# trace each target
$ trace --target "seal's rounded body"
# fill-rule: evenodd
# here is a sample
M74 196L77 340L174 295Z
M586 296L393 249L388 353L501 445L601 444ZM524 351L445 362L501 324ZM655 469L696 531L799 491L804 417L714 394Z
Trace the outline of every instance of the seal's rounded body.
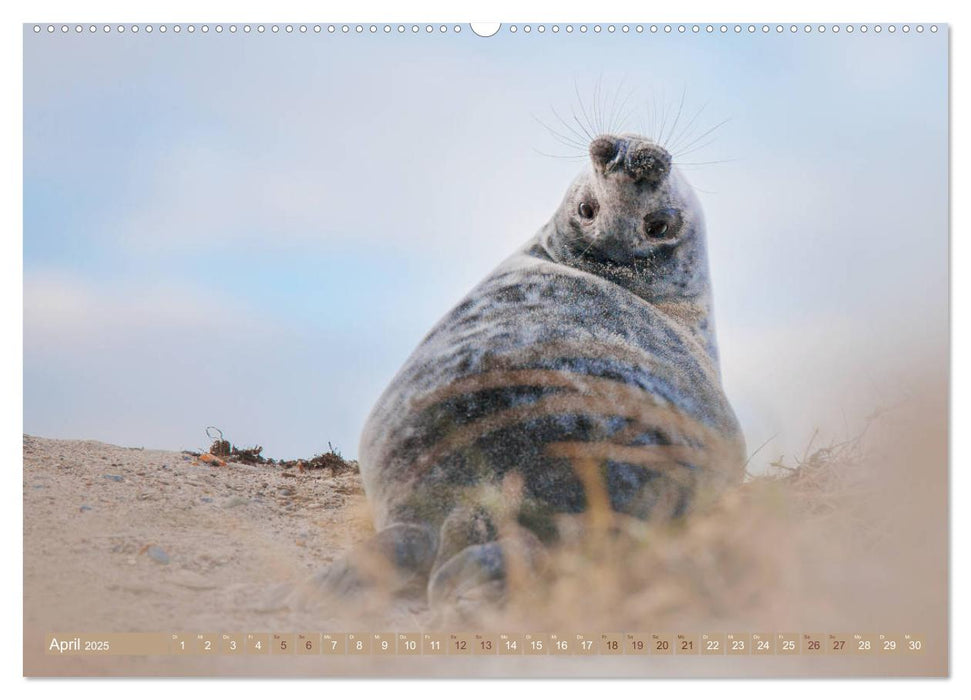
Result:
M684 459L673 473L647 464L665 453L649 448L678 445L682 432L694 438L696 450L700 434L722 433L728 441L736 429L733 414L722 392L715 365L700 336L675 317L608 280L554 261L539 241L509 259L477 287L430 332L386 390L368 420L360 453L364 484L380 528L399 522L442 522L466 488L484 481L498 482L511 471L522 473L526 496L558 512L581 512L587 504L582 479L575 473L575 455L602 455L611 507L638 517L649 517L659 492L655 480L690 476L703 466ZM680 513L691 498L691 485L684 484L677 502L666 505ZM732 472L732 463L710 466Z
M640 518L676 516L686 511L698 490L722 487L741 478L743 443L735 417L721 387L714 331L703 218L693 191L672 167L667 152L644 138L627 135L599 137L589 147L593 169L575 180L558 211L531 241L496 269L430 331L377 402L363 432L359 459L365 488L379 531L376 549L423 582L429 576L432 600L465 587L503 579L503 557L496 527L480 495L514 473L521 487L519 522L544 539L550 535L540 516L584 512L598 499L614 511Z

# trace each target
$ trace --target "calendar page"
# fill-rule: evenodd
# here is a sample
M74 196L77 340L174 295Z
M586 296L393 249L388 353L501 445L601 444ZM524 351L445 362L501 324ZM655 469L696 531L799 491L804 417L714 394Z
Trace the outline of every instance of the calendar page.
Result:
M948 675L949 135L948 25L929 23L697 24L627 23L267 23L30 23L23 25L23 344L24 674L30 676L491 677L933 677Z

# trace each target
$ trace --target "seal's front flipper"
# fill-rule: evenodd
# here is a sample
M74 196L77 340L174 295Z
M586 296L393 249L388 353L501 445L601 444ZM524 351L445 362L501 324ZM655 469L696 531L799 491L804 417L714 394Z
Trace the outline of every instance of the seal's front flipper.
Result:
M507 583L506 558L498 541L466 547L447 561L434 572L428 584L429 604L434 609L476 609L483 604L490 605L501 604L505 598Z
M282 598L274 609L306 609L328 600L344 600L371 595L387 597L423 592L437 551L437 535L431 528L410 524L397 524L378 532L375 536L324 568L305 581L277 592L277 596Z
M544 569L545 551L539 540L523 529L514 536L466 547L440 565L432 572L428 587L429 607L440 612L455 612L461 615L474 615L484 608L502 605L516 584L525 584Z

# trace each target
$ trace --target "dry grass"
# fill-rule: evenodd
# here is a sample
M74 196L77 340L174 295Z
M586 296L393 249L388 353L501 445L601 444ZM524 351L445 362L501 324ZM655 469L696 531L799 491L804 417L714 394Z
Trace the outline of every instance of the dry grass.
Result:
M874 417L859 437L808 450L791 465L777 463L772 474L749 476L740 487L701 501L706 504L675 522L643 522L594 508L583 516L560 520L562 544L550 552L544 572L527 576L512 554L511 597L505 608L453 611L435 620L441 627L517 631L796 631L912 631L946 638L946 405L941 396Z
M385 591L364 601L363 611L345 599L313 609L268 611L260 606L269 589L283 581L298 581L371 534L358 474L197 465L175 453L136 451L99 444L25 439L25 620L25 642L35 672L59 674L124 673L427 675L800 675L946 674L948 645L947 396L945 383L917 383L935 389L878 416L858 439L826 445L818 436L799 459L702 501L692 513L676 521L645 522L617 516L607 508L603 496L590 500L601 505L580 517L560 519L561 545L545 551L540 573L526 563L536 553L511 515L523 508L515 481L473 498L498 515L500 540L525 544L508 548L509 599L505 607L471 606L438 614L429 610L421 595L406 600ZM772 632L916 633L926 638L928 653L922 658L895 657L808 659L769 657L700 664L676 657L609 659L540 663L537 659L478 661L350 658L323 667L313 656L282 664L275 658L192 659L179 657L53 661L39 650L44 633L64 627L81 630L310 630L554 632ZM161 541L174 559L164 568L140 554L139 545ZM120 483L103 478L107 466L125 477ZM63 504L93 504L87 512ZM132 548L117 550L116 539Z

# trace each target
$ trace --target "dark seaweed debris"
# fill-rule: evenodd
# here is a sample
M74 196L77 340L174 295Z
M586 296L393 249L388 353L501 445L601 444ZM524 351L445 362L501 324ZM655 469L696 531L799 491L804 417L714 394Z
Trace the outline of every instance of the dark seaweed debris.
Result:
M209 430L214 430L219 434L208 449L210 454L226 461L251 465L258 465L277 466L287 469L295 468L300 471L326 469L333 474L354 473L359 471L357 462L344 459L338 450L328 443L328 452L315 455L311 458L287 460L279 460L265 457L262 453L263 447L258 445L253 447L241 448L224 439L221 432L213 428L208 428L207 435L213 437Z

